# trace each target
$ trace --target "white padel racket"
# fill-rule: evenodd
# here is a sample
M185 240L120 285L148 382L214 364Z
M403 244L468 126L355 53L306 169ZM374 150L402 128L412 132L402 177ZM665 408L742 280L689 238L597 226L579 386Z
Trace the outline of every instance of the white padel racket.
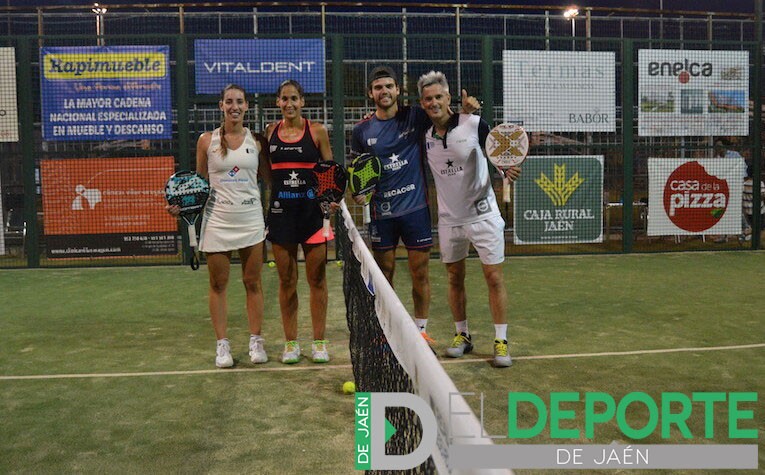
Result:
M504 170L513 166L520 166L524 161L527 155L529 148L529 138L525 130L519 125L511 123L502 123L493 128L490 132L486 140L486 152L491 163L503 173L503 200L506 204L510 202L510 193L509 180L504 177Z

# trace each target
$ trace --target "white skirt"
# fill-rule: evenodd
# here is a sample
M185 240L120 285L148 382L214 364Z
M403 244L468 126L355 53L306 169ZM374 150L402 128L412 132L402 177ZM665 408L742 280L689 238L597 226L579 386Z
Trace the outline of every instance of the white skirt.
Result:
M199 244L199 250L203 252L223 252L236 250L252 246L265 240L265 223L263 213L259 207L250 211L242 212L227 212L217 209L208 215L208 213L203 213Z

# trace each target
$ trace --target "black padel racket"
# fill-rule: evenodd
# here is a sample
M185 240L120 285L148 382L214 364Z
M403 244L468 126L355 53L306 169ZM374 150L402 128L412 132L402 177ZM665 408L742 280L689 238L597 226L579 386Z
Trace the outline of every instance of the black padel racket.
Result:
M312 188L324 214L323 229L323 234L325 238L329 237L330 215L330 203L339 203L342 199L346 189L347 183L347 172L341 165L333 161L320 161L314 167L313 171L315 182Z
M192 250L190 265L193 270L199 269L199 260L196 249L198 245L196 230L196 222L202 211L208 198L210 190L209 184L201 175L190 171L179 171L171 176L166 183L165 192L166 199L169 204L180 208L180 216L187 225L190 246Z

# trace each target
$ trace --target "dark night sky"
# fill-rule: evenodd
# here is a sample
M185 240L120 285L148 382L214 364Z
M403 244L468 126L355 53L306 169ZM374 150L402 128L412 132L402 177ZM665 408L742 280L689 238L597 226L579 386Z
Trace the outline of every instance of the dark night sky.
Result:
M638 8L659 9L662 4L665 10L684 10L718 12L754 13L754 2L763 0L620 0L616 1L610 0L527 0L512 3L516 5L540 5L563 6L575 4L581 7L589 6L623 8ZM87 5L93 2L78 0L0 0L0 4L15 6L78 5ZM183 3L177 0L160 0L138 1L131 2L126 0L107 0L99 2L107 7L111 4L133 4L137 5L146 4ZM469 4L504 4L504 0L477 0L465 2ZM440 3L453 3L448 0L431 0ZM214 3L229 3L223 0L219 0ZM399 3L422 3L414 2L400 1ZM289 2L279 2L285 4ZM385 0L376 0L380 2Z

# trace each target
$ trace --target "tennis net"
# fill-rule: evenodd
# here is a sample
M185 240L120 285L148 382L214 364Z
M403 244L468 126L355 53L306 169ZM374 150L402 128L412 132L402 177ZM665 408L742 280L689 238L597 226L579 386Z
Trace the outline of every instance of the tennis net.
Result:
M492 444L491 439L483 437L480 423L419 332L412 319L377 265L355 225L346 205L341 203L342 215L338 215L336 239L338 257L344 261L343 282L347 321L350 332L350 352L357 392L406 392L415 394L428 403L438 424L436 445L428 459L419 466L404 473L422 474L479 473L478 470L453 470L449 458L449 445L453 442L464 444ZM387 455L405 455L418 448L423 431L415 413L405 408L386 408L386 417L396 429L396 433L385 445ZM480 470L481 474L494 473L512 473L506 470Z

